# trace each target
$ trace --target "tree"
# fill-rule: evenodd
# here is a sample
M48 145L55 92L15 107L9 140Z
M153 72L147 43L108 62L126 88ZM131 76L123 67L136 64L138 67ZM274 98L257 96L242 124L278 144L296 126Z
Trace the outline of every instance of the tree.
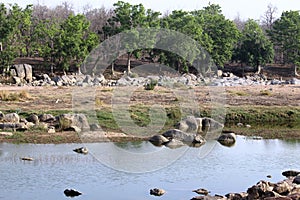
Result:
M163 28L172 30L177 31L191 38L197 42L199 46L203 47L207 50L211 49L212 40L203 30L202 26L203 18L200 19L189 12L184 11L180 10L175 10L170 14L163 18L161 23ZM200 52L195 52L192 50L196 50L194 44L187 42L186 43L184 38L176 38L179 34L175 34L172 40L172 31L167 38L161 38L159 42L164 43L162 46L169 46L169 47L177 50L182 49L186 52L182 52L180 56L175 54L171 52L159 51L155 52L159 54L159 61L164 64L168 65L175 69L176 69L180 72L182 70L185 72L189 72L189 65L192 64L186 62L188 56L190 57L190 61L196 60L196 55L199 56ZM186 54L188 52L194 52L194 55ZM184 57L181 56L184 55Z
M129 38L123 38L123 41L127 41L127 43L123 43L125 49L127 49L127 65L128 69L127 72L130 73L131 69L130 59L132 55L139 56L141 52L136 48L139 46L138 41L143 41L153 42L153 36L149 35L152 33L147 33L136 30L136 29L141 28L157 27L159 24L159 20L158 18L160 14L159 12L155 12L149 9L147 11L142 4L134 5L129 4L122 1L118 1L118 2L114 4L115 9L114 10L115 15L108 20L108 24L103 29L104 33L109 36L116 35L116 34L128 31L128 34L124 34L124 36ZM150 36L150 39L147 39L147 36Z
M299 11L287 11L282 13L281 17L275 21L270 31L268 31L269 35L270 36L272 41L278 50L278 54L280 55L281 59L280 59L283 64L293 64L300 65L300 16Z
M258 69L258 67L272 61L273 59L274 53L273 46L271 42L266 36L261 28L257 22L251 19L249 19L246 23L244 28L242 31L242 35L240 39L239 44L236 49L236 55L238 56L235 58L243 63L250 65Z
M92 49L98 42L98 38L96 34L89 31L89 23L84 16L79 14L75 16L71 14L60 26L59 34L56 35L55 40L55 57L60 68L64 70L68 70L70 65L75 65L79 70L80 65L88 54Z
M201 10L192 12L195 16L199 18L201 22L203 27L204 32L211 38L212 42L212 48L208 50L216 65L223 67L224 63L230 60L232 56L234 48L237 42L239 36L239 32L235 24L230 20L226 19L221 10L220 6L216 4L210 4L210 5Z
M16 57L25 56L29 56L31 53L30 49L31 43L31 37L32 31L31 26L31 22L32 6L28 5L24 10L16 4L12 5L7 9L4 4L0 4L0 16L1 20L0 25L0 30L1 36L0 41L3 46L0 57L1 57L1 63L3 66L7 66L11 65Z

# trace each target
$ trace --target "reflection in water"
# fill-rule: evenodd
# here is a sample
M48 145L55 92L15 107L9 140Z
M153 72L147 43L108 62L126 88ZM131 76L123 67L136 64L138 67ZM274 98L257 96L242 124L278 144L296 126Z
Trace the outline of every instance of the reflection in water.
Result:
M0 143L0 175L1 179L0 192L0 199L48 199L60 199L65 198L63 192L66 188L75 188L83 193L80 199L96 200L100 198L107 199L119 199L121 195L123 199L154 199L149 194L149 189L156 187L163 188L168 192L159 199L188 199L194 196L193 189L203 187L210 190L212 194L225 194L229 192L237 192L244 191L259 180L265 179L268 174L272 175L271 182L282 180L281 171L288 169L298 169L300 157L299 153L300 145L299 141L267 140L256 140L244 137L238 137L235 145L229 148L222 146L215 141L208 141L207 145L213 146L212 151L203 153L203 148L186 148L184 152L163 147L155 147L150 142L126 143L97 143L89 145L90 154L86 155L78 154L71 150L83 144L38 145L24 144L17 145ZM161 166L167 158L174 155L178 158L164 167L145 173L131 173L114 170L116 166L121 165L126 168L139 169L147 168L152 165ZM115 166L109 166L97 157L101 152L105 160L109 158L114 161ZM19 157L32 156L35 160L31 162L22 161ZM120 157L120 151L130 151L124 158ZM143 160L139 160L143 154L148 154Z

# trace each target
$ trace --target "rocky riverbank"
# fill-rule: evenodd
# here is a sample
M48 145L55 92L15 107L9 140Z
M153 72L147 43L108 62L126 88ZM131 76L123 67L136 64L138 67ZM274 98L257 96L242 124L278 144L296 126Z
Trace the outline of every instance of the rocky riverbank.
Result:
M257 199L264 200L300 200L300 180L299 171L290 170L288 171L284 171L281 175L288 177L283 180L276 183L272 183L268 181L262 180L247 189L247 191L239 193L229 193L224 196L218 195L217 194L213 196L209 195L208 194L194 197L192 200L253 200Z

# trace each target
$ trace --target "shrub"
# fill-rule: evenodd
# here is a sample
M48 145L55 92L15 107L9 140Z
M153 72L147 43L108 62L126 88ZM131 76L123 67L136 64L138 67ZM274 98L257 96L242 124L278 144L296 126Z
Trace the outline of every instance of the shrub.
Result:
M155 80L151 80L149 84L148 82L144 87L145 87L145 90L154 90L155 86L157 85L157 81Z

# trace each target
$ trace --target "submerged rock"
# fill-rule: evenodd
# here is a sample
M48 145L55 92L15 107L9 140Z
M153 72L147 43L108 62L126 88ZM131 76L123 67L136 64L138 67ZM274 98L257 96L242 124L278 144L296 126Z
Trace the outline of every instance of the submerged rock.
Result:
M220 144L227 146L231 146L235 144L236 140L236 135L233 133L224 133L217 139Z
M205 195L207 195L211 192L203 188L199 188L201 189L194 190L192 191L198 194Z
M88 154L88 149L85 147L82 147L72 150L77 153L86 154Z

